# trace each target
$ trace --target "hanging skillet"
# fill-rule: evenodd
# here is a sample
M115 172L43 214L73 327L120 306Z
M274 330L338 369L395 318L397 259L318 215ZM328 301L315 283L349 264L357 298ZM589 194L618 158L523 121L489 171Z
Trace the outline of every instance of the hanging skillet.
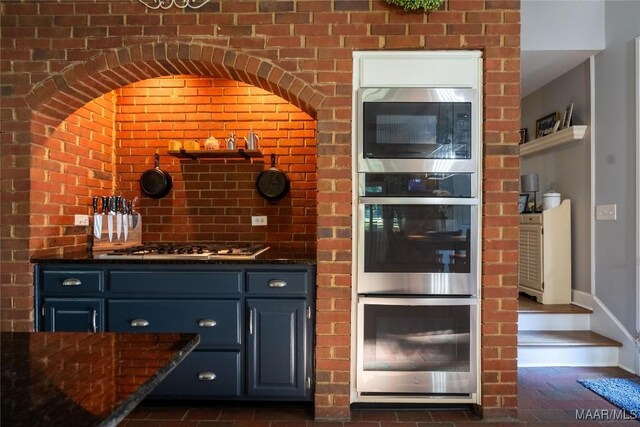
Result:
M259 175L256 182L256 188L260 195L268 201L274 203L284 197L289 190L290 186L289 180L286 174L275 167L276 159L276 155L271 153L271 167L267 170L262 171Z
M152 198L157 199L164 197L168 194L172 186L172 180L170 175L166 172L160 169L159 164L159 156L157 152L154 156L155 169L149 169L143 173L140 179L140 185L142 192Z

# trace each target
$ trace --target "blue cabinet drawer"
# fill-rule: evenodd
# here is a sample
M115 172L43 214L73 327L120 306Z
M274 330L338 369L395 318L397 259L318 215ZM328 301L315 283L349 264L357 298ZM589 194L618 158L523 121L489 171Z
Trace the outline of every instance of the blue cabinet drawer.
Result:
M159 270L147 271L134 271L114 270L109 272L109 290L115 293L152 293L156 295L160 293L178 293L183 294L187 293L210 294L239 294L241 290L241 272L237 270L223 271L181 271L173 270L163 271Z
M250 293L264 293L276 295L283 295L300 294L305 295L308 291L307 287L308 275L306 271L275 271L262 272L252 271L247 272L247 291Z
M42 285L44 292L57 294L72 295L97 292L102 292L104 288L103 273L97 270L43 270L42 275Z
M240 373L240 352L232 352L196 351L191 354L171 372L149 396L158 398L165 397L195 398L200 397L215 397L234 398L239 397L241 392Z
M201 300L109 300L108 305L108 330L114 332L158 332L199 333L201 337L201 346L237 346L241 344L240 323L240 300Z

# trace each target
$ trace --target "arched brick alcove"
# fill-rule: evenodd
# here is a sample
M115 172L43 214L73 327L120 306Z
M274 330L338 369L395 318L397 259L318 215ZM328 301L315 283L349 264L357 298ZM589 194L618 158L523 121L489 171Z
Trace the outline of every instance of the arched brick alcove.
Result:
M43 114L53 119L63 119L89 101L109 91L141 80L175 74L188 74L227 78L256 86L275 94L295 105L314 118L326 96L309 84L266 59L248 55L244 53L203 43L174 41L176 42L152 43L130 46L102 53L86 61L69 66L58 75L44 81L33 89L25 99L32 111Z
M77 203L66 199L65 187L54 188L56 181L66 182L67 176L75 174L76 180L70 187L81 185L86 179L77 177L83 173L75 164L52 172L49 168L49 161L65 162L65 149L61 147L49 148L59 143L65 146L64 134L80 120L91 121L93 117L82 114L99 114L100 103L109 102L109 94L113 91L144 80L178 75L201 76L238 81L274 94L294 105L314 119L318 118L326 96L310 84L270 61L240 52L206 44L176 41L163 43L150 43L104 52L86 61L74 64L36 86L25 99L31 111L30 125L31 147L30 186L35 190L30 193L29 209L34 220L30 226L29 244L30 252L59 254L83 248L81 240L86 234L86 230L76 230L76 241L69 241L72 227L60 227L59 231L50 232L53 219L72 212L73 206L81 203L84 210L93 190L76 197ZM69 210L50 211L53 200L68 204ZM329 129L317 140L332 141L334 130ZM106 170L102 173L108 181L107 174L115 172ZM318 162L322 161L323 153L317 153ZM317 188L318 193L326 193L326 189ZM328 260L330 256L325 255L318 258ZM104 191L112 191L112 187L104 187ZM99 156L88 161L100 161ZM316 201L311 199L315 211ZM89 103L93 104L90 109L85 106ZM72 149L84 150L83 146ZM330 149L325 156L330 158Z

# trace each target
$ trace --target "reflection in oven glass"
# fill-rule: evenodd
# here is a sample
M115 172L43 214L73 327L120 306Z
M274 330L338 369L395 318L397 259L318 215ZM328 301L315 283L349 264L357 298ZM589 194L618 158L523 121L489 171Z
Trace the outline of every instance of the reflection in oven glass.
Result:
M365 371L425 371L470 372L470 319L469 308L465 306L401 306L367 305L365 313L363 362Z
M471 209L466 205L395 205L365 204L364 219L365 272L372 272L469 273L470 229Z

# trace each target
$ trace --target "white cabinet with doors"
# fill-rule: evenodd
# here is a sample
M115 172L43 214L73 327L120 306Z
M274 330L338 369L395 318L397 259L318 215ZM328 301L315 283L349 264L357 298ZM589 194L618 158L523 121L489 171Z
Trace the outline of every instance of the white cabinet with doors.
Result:
M519 251L519 271L518 275L519 291L527 294L536 298L538 302L545 304L571 304L572 277L571 272L571 209L570 200L564 200L559 207L546 210L541 213L523 214L520 218Z

